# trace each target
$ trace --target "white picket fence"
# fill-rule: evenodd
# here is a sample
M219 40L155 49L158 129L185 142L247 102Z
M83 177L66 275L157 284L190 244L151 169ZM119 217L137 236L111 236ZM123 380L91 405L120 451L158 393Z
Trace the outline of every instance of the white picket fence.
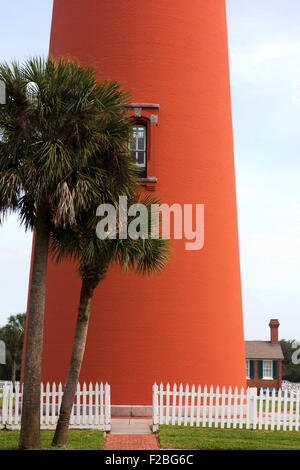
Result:
M175 384L172 388L169 384L165 387L161 383L159 387L155 382L153 386L153 427L155 432L161 424L174 425L182 425L235 428L274 430L299 430L300 422L299 416L300 398L300 391L290 393L280 390L277 395L274 388L271 393L268 389L264 392L261 388L259 395L256 388L241 389L235 388L226 388L201 386L196 387L187 385L183 387L182 383L179 387Z
M70 421L70 428L83 429L96 429L109 431L111 426L110 385L101 383L91 384L88 386L84 382L82 386L78 383ZM22 388L18 383L14 393L12 383L0 389L0 429L5 427L9 429L19 429L21 424L22 398ZM41 429L51 429L55 428L58 418L63 392L62 383L57 386L54 382L51 386L48 382L45 386L41 383L41 406L40 417Z
M0 389L4 388L5 385L9 385L13 382L11 381L0 380ZM19 381L14 382L17 384L19 384Z

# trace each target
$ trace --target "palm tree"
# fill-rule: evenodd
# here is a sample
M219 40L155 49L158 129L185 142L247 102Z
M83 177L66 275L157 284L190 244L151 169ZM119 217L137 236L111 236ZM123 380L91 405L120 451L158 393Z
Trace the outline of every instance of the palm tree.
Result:
M61 405L59 418L52 444L54 446L64 447L67 443L68 429L71 413L85 349L92 300L94 292L100 281L104 279L110 264L117 263L125 272L132 268L141 275L161 272L166 266L169 253L169 246L168 241L158 238L152 238L150 233L155 231L155 225L151 222L151 205L160 203L157 199L135 193L131 195L130 204L143 204L147 210L148 219L147 228L148 232L146 238L140 237L134 240L130 238L124 239L119 238L102 240L96 236L96 229L95 212L90 212L82 215L81 219L75 230L55 230L52 235L52 248L57 261L67 257L79 262L79 274L82 280L76 327L71 358Z
M13 384L13 388L15 391L16 372L17 358L21 356L22 350L24 337L26 317L26 313L21 313L10 316L6 325L2 328L0 333L1 339L5 341L6 348L10 355L11 361L11 380Z
M35 235L27 325L23 396L22 420L19 448L24 449L38 449L40 444L40 391L46 273L51 227L70 227L76 224L76 217L82 211L116 194L135 176L125 144L129 137L131 125L126 117L124 103L128 95L121 91L117 82L97 82L92 68L80 66L70 61L34 58L21 65L14 63L10 66L6 63L0 65L0 78L6 85L6 105L0 105L0 214L3 218L11 211L17 211L24 226L35 230Z

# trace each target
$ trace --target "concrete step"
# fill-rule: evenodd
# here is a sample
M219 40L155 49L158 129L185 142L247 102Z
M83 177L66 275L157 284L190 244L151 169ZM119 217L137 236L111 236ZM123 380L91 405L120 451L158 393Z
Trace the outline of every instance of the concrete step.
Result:
M111 434L151 434L152 432L150 428L152 424L152 419L135 419L129 418L119 419L113 418L111 421Z

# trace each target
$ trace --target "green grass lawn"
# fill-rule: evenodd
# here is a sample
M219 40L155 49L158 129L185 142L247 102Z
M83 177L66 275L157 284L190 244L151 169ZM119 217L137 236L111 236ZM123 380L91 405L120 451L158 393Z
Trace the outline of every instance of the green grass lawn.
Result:
M215 450L300 450L300 431L270 431L237 429L220 429L220 428L172 426L160 425L158 433L160 444L163 448Z
M103 435L102 431L92 430L69 430L68 439L67 450L101 450L103 442ZM0 430L0 450L18 450L19 431L14 431ZM51 447L51 441L55 431L41 431L41 450L48 450L59 449Z

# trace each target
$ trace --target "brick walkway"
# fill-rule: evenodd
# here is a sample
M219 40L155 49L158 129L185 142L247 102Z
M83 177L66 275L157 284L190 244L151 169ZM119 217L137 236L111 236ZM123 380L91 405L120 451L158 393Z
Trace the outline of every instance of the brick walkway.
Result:
M151 434L108 434L106 438L103 446L104 450L158 450L159 448L157 439L155 435Z

